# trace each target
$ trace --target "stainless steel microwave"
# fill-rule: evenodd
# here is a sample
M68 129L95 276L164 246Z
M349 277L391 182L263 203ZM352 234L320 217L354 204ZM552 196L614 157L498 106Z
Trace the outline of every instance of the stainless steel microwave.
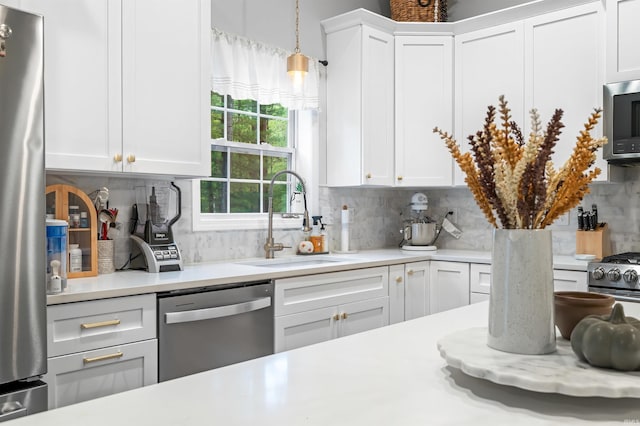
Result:
M604 134L608 139L608 143L604 145L603 150L604 159L611 163L623 165L640 165L640 80L632 80L623 82L607 84L604 87Z

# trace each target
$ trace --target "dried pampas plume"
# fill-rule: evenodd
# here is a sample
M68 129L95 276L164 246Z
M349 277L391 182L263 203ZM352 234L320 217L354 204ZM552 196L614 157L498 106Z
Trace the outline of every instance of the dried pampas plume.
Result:
M463 152L453 137L437 127L433 130L444 140L452 156L465 175L465 181L481 210L489 222L497 229L499 223L504 229L542 229L577 205L589 191L589 183L602 172L599 168L589 169L596 161L596 151L608 142L606 138L592 138L591 133L601 116L601 109L595 109L588 119L579 135L571 157L556 171L550 157L564 127L561 121L563 113L561 109L556 109L544 130L537 109L530 110L531 131L526 140L518 124L511 120L510 110L504 96L500 96L498 109L489 105L482 130L468 137L470 152ZM494 123L499 115L499 124Z

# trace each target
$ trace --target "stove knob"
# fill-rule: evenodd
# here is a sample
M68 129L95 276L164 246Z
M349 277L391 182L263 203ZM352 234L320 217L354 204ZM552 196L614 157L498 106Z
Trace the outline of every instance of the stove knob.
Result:
M633 269L629 269L624 272L623 277L623 278L625 282L630 284L635 283L638 281L638 273Z
M611 281L617 281L622 277L618 268L613 268L607 272L607 278Z
M596 269L592 271L592 275L595 280L601 280L604 278L605 274L604 269L601 267L597 267Z

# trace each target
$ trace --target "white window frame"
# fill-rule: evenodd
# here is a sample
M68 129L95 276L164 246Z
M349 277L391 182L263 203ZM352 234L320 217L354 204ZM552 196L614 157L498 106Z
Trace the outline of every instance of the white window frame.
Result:
M195 178L192 182L192 215L193 231L255 230L268 229L268 213L200 213L200 180ZM311 120L305 116L300 120L300 112L292 110L289 120L289 132L290 148L285 149L281 148L276 149L280 152L291 150L292 156L292 169L296 171L307 170L312 174L313 170L312 164L309 160L314 154L309 152L312 145L314 137L309 137L307 141L301 141L300 135L305 133L311 135L315 126ZM295 218L283 217L281 213L273 213L273 229L302 229L302 217ZM315 192L316 180L313 176L309 178L305 177L305 173L301 173L305 180L305 184L307 191L307 202L309 211L312 212L312 206L316 204L310 196ZM248 144L229 142L219 139L210 142L219 146L231 146L247 149ZM267 145L263 145L252 148L257 151L275 149ZM294 176L288 175L289 181L295 185L296 181Z

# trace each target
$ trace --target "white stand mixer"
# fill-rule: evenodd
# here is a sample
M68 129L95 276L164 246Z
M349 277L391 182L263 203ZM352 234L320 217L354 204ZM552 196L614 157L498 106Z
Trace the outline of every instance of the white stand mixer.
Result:
M412 212L412 218L404 222L402 231L404 238L400 246L403 250L418 251L432 251L438 249L434 244L440 232L441 227L424 214L428 208L428 197L423 193L416 193L412 196L410 205Z

